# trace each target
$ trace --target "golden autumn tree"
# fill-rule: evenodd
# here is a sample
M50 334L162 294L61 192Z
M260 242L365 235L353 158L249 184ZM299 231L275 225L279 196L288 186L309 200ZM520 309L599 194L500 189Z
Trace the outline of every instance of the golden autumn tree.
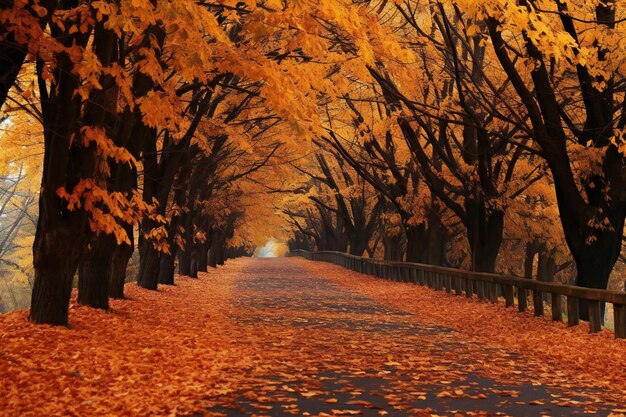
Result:
M616 2L570 1L566 2L532 1L520 2L459 3L463 11L479 25L479 36L489 43L498 64L511 82L505 91L526 111L519 124L539 147L550 168L554 181L561 222L569 248L577 265L577 285L599 288L606 288L611 271L620 254L626 213L624 132L626 117L623 110L626 101L619 85L623 83L626 58L622 48L614 48L618 39L622 38L626 27L623 22L624 9ZM587 308L582 304L580 313L587 318Z

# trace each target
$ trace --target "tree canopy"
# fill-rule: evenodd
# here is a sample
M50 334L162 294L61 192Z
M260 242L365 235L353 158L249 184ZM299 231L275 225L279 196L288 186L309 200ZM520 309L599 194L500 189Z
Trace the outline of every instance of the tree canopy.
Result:
M175 271L193 277L230 257L248 255L272 238L295 249L343 251L358 255L520 275L532 279L569 281L585 287L604 288L622 285L609 277L624 266L624 227L626 204L626 10L620 2L593 0L415 0L217 1L105 0L12 0L0 2L0 213L0 258L9 273L32 278L31 321L67 325L70 293L77 275L78 302L107 310L110 297L121 298L129 275L147 290L174 283ZM581 302L581 318L588 312Z

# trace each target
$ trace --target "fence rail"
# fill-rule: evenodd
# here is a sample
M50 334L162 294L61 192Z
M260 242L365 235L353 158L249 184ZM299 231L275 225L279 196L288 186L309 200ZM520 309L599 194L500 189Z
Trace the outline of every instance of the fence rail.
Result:
M626 338L626 292L588 288L556 283L537 281L511 276L488 273L481 273L457 269L407 262L394 262L355 256L339 252L324 251L312 252L301 250L292 250L289 256L300 256L309 260L329 262L357 272L383 278L425 285L436 290L441 290L471 298L476 294L480 298L485 298L492 302L498 302L499 293L503 295L507 307L514 306L516 298L520 313L527 310L529 301L529 293L532 293L534 316L544 316L544 294L550 294L552 320L563 321L563 299L566 300L568 326L575 326L579 324L579 302L584 299L588 307L590 333L601 331L601 307L604 302L613 304L615 338Z

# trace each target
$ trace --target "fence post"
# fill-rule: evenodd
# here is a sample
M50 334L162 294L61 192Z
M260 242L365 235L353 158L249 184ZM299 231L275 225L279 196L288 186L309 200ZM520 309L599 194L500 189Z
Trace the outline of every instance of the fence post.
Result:
M485 296L484 288L484 284L482 281L478 280L477 280L475 281L474 281L476 288L476 292L479 299L483 299Z
M596 333L600 331L602 323L601 322L601 303L598 301L588 301L589 315L589 319L590 333Z
M626 337L626 306L621 304L613 304L614 312L614 319L615 337L621 339Z
M486 284L488 288L488 295L489 301L493 303L497 303L498 299L497 294L497 283L493 282L488 282Z
M570 327L579 325L579 305L578 298L571 296L567 296L567 304L568 326Z
M534 316L543 316L544 314L543 296L542 292L534 290L533 291L533 298Z
M562 307L561 296L558 294L551 293L551 297L552 307L551 305L552 319L554 321L562 321Z
M455 295L460 296L462 295L463 289L463 281L461 277L457 276L454 277L455 283Z
M505 298L505 305L507 308L513 306L514 304L514 288L513 286L508 284L504 284L503 289L504 294Z
M518 287L518 311L520 312L524 312L527 310L528 302L528 293L526 289L524 288Z
M474 290L473 284L473 280L471 277L467 277L465 281L466 285L466 298L472 298L474 293L473 288Z
M437 291L443 290L443 280L441 274L437 272L434 272L434 276L435 288Z

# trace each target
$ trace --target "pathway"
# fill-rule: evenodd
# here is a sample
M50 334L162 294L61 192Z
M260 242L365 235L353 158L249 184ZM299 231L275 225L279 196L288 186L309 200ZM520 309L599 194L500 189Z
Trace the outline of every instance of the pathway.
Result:
M414 315L373 300L357 290L347 288L316 272L312 262L292 259L248 259L234 285L230 316L237 329L234 343L258 353L249 365L246 386L230 397L228 404L215 405L209 411L232 416L257 415L360 415L364 416L457 415L565 416L591 414L605 417L614 408L601 402L602 392L596 388L563 389L542 383L550 376L533 374L531 365L525 357L506 349L482 344L442 325L422 322ZM328 266L334 274L341 270ZM397 285L381 281L380 285Z

